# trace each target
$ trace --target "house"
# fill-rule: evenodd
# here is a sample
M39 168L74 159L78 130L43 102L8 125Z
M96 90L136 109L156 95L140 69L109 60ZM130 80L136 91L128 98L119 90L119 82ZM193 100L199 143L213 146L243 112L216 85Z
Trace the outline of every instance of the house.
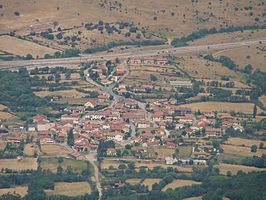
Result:
M29 124L28 127L28 131L31 132L35 132L36 130L36 126L33 124Z
M185 108L179 108L176 110L175 111L176 115L181 116L183 116L189 114L189 115L192 114L192 109L191 108L187 108L183 107Z
M116 67L115 71L115 75L121 76L125 74L126 72L125 66L121 65L120 65Z
M167 58L159 58L155 60L155 64L156 63L160 65L164 65L167 64L168 60Z
M152 121L157 122L159 122L163 120L163 112L161 111L159 111L152 114Z
M116 132L113 132L105 134L107 140L113 140L119 142L123 141L124 135L122 133Z
M83 157L79 152L75 150L71 150L68 154L71 158L78 160L82 160L83 158Z
M132 100L126 99L124 104L126 108L133 109L138 109L139 107L137 102Z
M98 101L94 100L95 101L91 100L89 101L83 105L87 108L93 108L97 106L97 102Z
M117 152L115 148L107 148L106 153L107 156L117 156Z
M67 121L78 122L79 118L80 120L81 115L79 113L76 113L72 114L65 114L61 116L61 121Z
M191 81L170 81L170 85L178 88L192 88L193 85Z
M140 121L136 121L137 128L143 128L141 129L150 128L152 126L150 122L151 121L145 120L138 120Z
M208 159L210 155L211 154L203 151L199 151L201 152L193 152L193 156L196 158L199 158Z
M221 137L221 128L216 128L208 126L205 128L205 132L206 136L212 138Z
M128 63L133 65L138 64L142 64L142 59L140 58L130 58L128 62Z
M165 159L165 163L168 165L172 165L176 163L177 163L178 160L175 158L170 157L166 157Z

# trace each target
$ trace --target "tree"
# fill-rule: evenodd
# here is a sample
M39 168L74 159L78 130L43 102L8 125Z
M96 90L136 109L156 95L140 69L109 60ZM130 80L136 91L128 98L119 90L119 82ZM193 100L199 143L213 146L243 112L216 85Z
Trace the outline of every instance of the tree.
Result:
M68 134L67 139L67 143L69 146L73 146L74 144L74 137L73 130L72 128Z
M262 149L264 148L264 143L262 141L259 145L259 148Z
M251 148L251 152L257 152L257 145L252 145Z
M254 105L253 112L253 118L256 118L257 112L257 107L258 106Z
M26 56L26 60L32 60L33 58L34 57L30 54L27 54Z

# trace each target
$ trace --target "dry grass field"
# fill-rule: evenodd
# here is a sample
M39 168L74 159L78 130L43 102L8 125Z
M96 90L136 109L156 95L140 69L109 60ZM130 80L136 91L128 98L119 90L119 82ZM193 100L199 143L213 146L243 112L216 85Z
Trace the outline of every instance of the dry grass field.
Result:
M261 38L265 38L266 32L266 30L248 30L241 32L242 31L230 33L225 33L210 35L206 36L203 38L189 42L190 45L200 45L209 44L224 43L235 42L245 40L249 40Z
M7 143L4 141L0 141L0 150L4 150L6 146Z
M35 92L36 95L41 97L50 96L62 96L62 98L81 98L85 96L86 96L86 94L79 92L76 90L62 90L58 91L45 91Z
M37 158L23 158L22 160L14 159L1 159L0 162L0 169L5 168L6 168L19 171L19 170L23 170L32 169L36 170L38 166L37 165Z
M132 179L127 179L125 182L131 185L136 185L140 183L141 183L142 179L134 178L130 178Z
M0 120L10 120L8 121L16 119L16 116L10 113L6 112L4 112L0 111Z
M64 158L63 161L64 159L63 163L60 164L65 171L69 165L70 166L74 172L80 173L85 169L87 168L87 163L84 161L75 160L69 159ZM48 169L52 171L52 172L56 172L57 170L58 164L59 166L58 159L56 158L42 158L41 167L44 169Z
M250 147L253 145L257 145L259 148L260 143L261 143L265 144L263 145L266 146L266 142L258 140L247 139L234 137L230 137L227 141L226 144L237 146L241 146Z
M27 194L27 191L28 187L26 186L16 186L16 187L1 189L0 190L0 196L1 196L8 193L13 194L13 193L18 194L23 197Z
M45 190L45 192L49 195L58 195L73 196L77 196L81 195L90 194L91 192L91 188L88 182L74 182L70 183L66 182L57 182L59 183L55 183L55 189L53 190Z
M244 67L249 64L251 64L254 69L259 69L265 72L266 72L266 68L265 63L266 55L265 46L264 46L260 45L262 46L258 46L242 47L237 49L229 50L225 50L214 54L215 57L226 56L230 58L238 65L243 68ZM266 30L265 33L266 35Z
M261 155L266 154L266 149L257 149L257 152L251 152L251 151L250 147L235 146L231 145L222 145L223 151L224 149L224 154L238 155L241 156L249 157L258 156L263 156Z
M259 168L247 166L241 165L223 164L225 163L221 164L220 163L218 167L219 169L221 174L226 175L228 171L231 171L232 175L236 175L239 170L240 172L240 170L244 172L259 171L265 171L266 169L264 168Z
M182 200L202 200L202 197L200 196L196 197L186 198Z
M210 5L208 1L201 1L193 3L191 1L183 0L176 1L174 0L167 0L163 1L155 0L140 2L136 0L112 1L98 1L92 0L88 1L78 0L74 1L68 0L50 0L46 1L22 0L18 1L12 0L2 0L1 3L3 6L1 20L1 32L9 32L15 30L19 33L30 33L30 25L40 25L46 27L53 27L53 21L59 22L60 27L65 28L70 27L79 26L83 23L92 22L96 23L100 20L111 22L122 21L133 22L141 27L147 26L150 31L155 32L163 36L181 36L190 33L199 28L223 27L233 25L249 25L255 23L255 17L264 12L264 6L256 6L264 0L250 1L226 0L213 0ZM249 11L240 8L248 7L251 6L253 15L249 15ZM20 14L20 16L13 15L17 10ZM263 19L256 23L263 24ZM235 8L239 8L236 12ZM100 4L102 2L106 3Z
M180 146L178 147L179 151L179 154L178 155L182 158L186 158L190 157L190 156L192 152L192 146Z
M41 146L42 154L49 156L63 156L68 154L68 151L64 146L56 144L42 144Z
M5 35L4 36L0 36L0 50L16 55L23 56L25 57L27 54L31 54L34 58L39 57L39 58L43 58L45 54L54 54L57 50L52 49L45 46L42 46L35 43L9 36Z
M0 111L2 111L7 108L5 105L1 104L0 105Z
M188 73L194 78L199 79L205 79L220 80L222 76L226 76L231 78L232 79L237 80L241 80L241 74L235 72L225 67L224 67L219 63L215 62L211 62L195 56L189 57L186 56L181 58L177 58L177 60L180 64L178 66L179 68Z
M162 191L166 191L168 189L173 189L186 186L191 186L195 184L201 184L201 182L198 182L190 180L181 180L177 179L179 180L175 180L171 183L170 183L163 188Z
M263 97L259 97L260 102L262 102L263 106L266 106L266 96L261 96Z
M40 155L40 151L38 146L37 145L29 144L25 144L24 149L24 154L27 156L33 156L35 151L37 151L38 155Z
M175 153L175 149L159 148L148 148L147 153L148 153L150 158L165 159L163 158L171 156Z
M162 180L161 179L155 178L146 178L148 179L144 179L144 181L142 183L143 185L148 187L148 191L149 189L151 192L152 188L152 185L156 183L158 183Z
M183 167L172 165L170 166L165 164L155 163L150 161L148 162L141 161L143 162L136 162L135 165L136 169L138 169L143 166L144 167L148 167L146 168L153 169L155 167L161 167L163 168L172 167L176 169L181 172L187 173L191 173L192 172L192 168L190 167ZM116 170L120 164L122 164L122 162L120 163L119 161L109 160L106 159L102 161L101 165L101 169L109 169L110 166L114 167Z
M231 111L249 114L253 114L253 110L254 104L250 103L236 103L218 102L199 102L201 103L196 103L180 105L179 107L188 107L192 109L193 111L197 111L199 110L203 112L208 112L215 111L223 113L227 113ZM262 112L262 110L258 108L258 113Z

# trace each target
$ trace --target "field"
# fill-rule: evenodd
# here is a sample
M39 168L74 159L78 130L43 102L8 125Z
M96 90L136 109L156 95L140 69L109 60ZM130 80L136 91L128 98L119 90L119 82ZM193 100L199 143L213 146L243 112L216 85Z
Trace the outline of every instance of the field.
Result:
M205 79L220 80L222 76L226 76L231 78L232 79L237 80L241 80L241 75L227 68L222 66L220 63L212 62L203 59L195 56L187 57L188 56L180 58L179 59L178 57L176 61L180 63L178 66L181 69L186 72L191 76L194 78L199 79Z
M64 170L67 169L68 166L70 166L74 172L80 173L87 168L87 162L83 161L68 159L64 158L63 161L64 162L60 164ZM56 172L57 170L58 164L59 166L58 159L56 158L42 158L41 167L44 169L48 169L52 171L52 172Z
M60 183L55 183L55 189L53 190L46 190L46 193L49 195L58 195L73 196L77 196L81 195L90 194L91 192L91 188L89 184L90 183L84 182L74 182L70 183L66 182L58 182Z
M201 184L201 182L198 182L190 180L181 180L177 179L179 180L175 180L171 183L170 183L163 188L162 191L166 191L168 189L173 189L186 186L190 186L196 184Z
M257 149L257 152L251 152L249 147L236 146L230 145L222 145L223 151L224 149L224 154L238 155L241 156L246 157L259 156L263 156L261 155L266 154L266 149Z
M259 97L260 102L262 102L263 106L265 106L266 108L266 96L261 96L263 97Z
M230 58L238 65L242 68L246 66L247 64L251 64L253 68L262 70L262 71L266 72L265 59L266 55L265 51L265 47L259 46L251 46L249 47L242 47L237 49L231 50L227 50L215 53L214 57L226 56Z
M31 54L34 58L38 57L41 58L46 54L54 54L54 53L59 50L56 50L30 42L25 40L19 39L15 37L8 36L4 35L6 36L0 36L0 50L7 52L11 54L17 55L25 57L27 54Z
M264 168L259 168L247 166L241 165L223 164L225 163L221 164L220 163L218 167L219 169L221 174L226 175L228 171L231 171L232 175L236 175L239 170L240 172L240 170L244 172L259 171L265 171L266 169Z
M0 141L0 150L4 150L6 146L7 143L4 141Z
M1 18L1 32L8 32L16 30L18 34L23 33L30 33L30 25L36 25L53 28L53 22L57 21L62 28L68 28L81 25L81 23L93 22L95 23L101 20L110 22L121 21L121 20L130 22L139 23L140 27L149 26L149 30L155 32L160 35L179 36L189 33L199 28L209 28L213 27L237 25L249 25L255 23L254 17L263 12L263 6L256 6L260 1L247 1L227 0L221 1L217 0L213 0L210 6L209 2L205 1L198 3L185 0L181 0L177 2L172 0L167 0L163 2L154 0L150 1L145 1L140 4L139 1L126 0L121 2L105 1L93 1L88 2L80 0L74 2L70 0L58 0L54 1L50 0L44 2L31 0L30 1L22 0L18 2L14 1L4 0L1 2L4 7ZM242 10L235 10L236 5L239 7L252 7L253 16L248 15L248 11ZM20 16L13 15L15 11L19 11ZM256 23L263 23L263 19L262 21ZM180 25L177 28L176 24ZM221 9L226 7L228 9Z
M22 160L14 159L1 159L0 162L0 169L5 168L11 169L14 170L20 170L35 169L36 171L37 167L37 158L23 158Z
M165 148L149 148L147 151L149 159L150 158L154 158L161 159L159 158L164 159L166 157L172 156L175 152L175 149Z
M142 183L145 187L146 185L151 192L152 189L152 185L156 183L158 183L162 180L161 179L155 178L149 178L145 179Z
M199 110L203 112L210 112L215 111L223 113L225 112L228 113L231 111L244 113L247 114L252 114L253 112L253 110L254 104L250 103L237 103L219 102L201 102L199 103L185 104L178 107L186 107L190 108L194 111L198 111ZM258 108L258 113L262 112L262 110Z
M56 144L42 144L41 147L42 152L44 155L51 156L64 156L68 154L68 151L64 146Z
M2 111L7 108L5 105L1 104L0 105L0 111Z
M143 179L134 178L130 178L132 179L127 179L126 182L127 183L131 185L135 185L139 184L142 180Z
M175 169L176 169L181 172L187 173L191 173L192 172L192 168L188 167L182 167L173 165L169 165L158 163L154 163L150 161L148 162L142 161L140 162L141 161L135 163L136 170L143 166L144 167L148 167L146 168L153 169L155 167L159 167L163 168L172 167ZM120 163L117 161L104 159L106 160L102 161L101 166L102 169L109 169L110 166L112 166L117 169L120 164L122 164L122 162Z
M61 90L59 91L43 91L35 92L36 95L41 97L50 96L62 96L64 98L80 98L86 96L86 94L79 92L75 90Z
M190 146L180 146L178 147L179 151L179 154L178 155L182 158L187 158L191 155L192 151L192 147Z
M226 144L237 146L241 146L250 147L253 145L257 145L258 148L260 144L261 143L265 144L263 145L266 146L266 142L258 140L247 139L234 137L230 137L227 141Z
M37 145L29 144L25 144L24 149L24 154L27 156L33 156L35 151L37 151L38 155L40 155L39 147Z
M18 194L23 197L27 194L27 188L28 190L27 186L16 186L16 187L1 189L0 190L0 196L4 195L5 194L9 193L13 194L14 193Z
M7 112L4 112L0 111L0 120L12 120L16 119L16 115L15 117L14 115Z

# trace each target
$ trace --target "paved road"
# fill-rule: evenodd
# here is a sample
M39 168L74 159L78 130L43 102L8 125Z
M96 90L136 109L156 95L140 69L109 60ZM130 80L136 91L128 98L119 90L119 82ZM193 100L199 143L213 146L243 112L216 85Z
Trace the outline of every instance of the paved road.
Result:
M220 50L228 49L237 48L244 46L266 44L266 39L255 39L257 40L240 41L238 42L224 43L208 45L188 46L184 47L170 48L162 49L158 46L158 50L138 50L134 49L130 52L124 53L110 53L112 54L105 53L101 53L89 55L82 54L80 57L65 58L55 59L49 59L29 60L7 61L0 61L0 69L17 69L22 66L24 66L30 69L37 67L47 66L51 67L60 65L69 66L79 64L83 62L86 62L100 60L108 60L118 58L122 59L126 59L132 57L150 56L159 55L166 55L171 54L175 55L182 54L180 55L187 54L201 54L215 51Z

